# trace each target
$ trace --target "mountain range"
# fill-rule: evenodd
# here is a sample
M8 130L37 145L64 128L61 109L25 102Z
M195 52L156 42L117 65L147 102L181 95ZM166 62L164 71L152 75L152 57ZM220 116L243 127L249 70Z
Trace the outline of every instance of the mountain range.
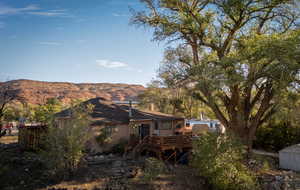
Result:
M138 95L142 93L145 89L145 87L141 85L114 83L80 83L58 82L46 82L30 80L20 79L22 80L14 80L0 83L0 87L3 85L7 85L11 89L15 90L17 96L22 97L27 103L32 104L43 104L49 98L56 98L63 102L67 104L76 99L85 100L97 97L101 97L108 100L117 101L128 101L130 100L137 101Z

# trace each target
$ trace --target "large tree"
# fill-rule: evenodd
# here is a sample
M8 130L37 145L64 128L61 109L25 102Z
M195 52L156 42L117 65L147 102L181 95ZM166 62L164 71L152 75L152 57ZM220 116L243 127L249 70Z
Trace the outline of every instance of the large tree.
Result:
M148 84L147 89L143 93L139 95L140 104L139 107L143 109L153 109L160 112L171 114L179 116L183 116L188 119L195 118L199 118L205 114L207 116L212 116L211 111L207 109L207 107L200 101L192 96L193 92L189 89L185 88L181 86L174 85L170 82L167 82L166 75L170 73L162 69L162 76L158 75L158 80L155 80Z
M9 104L13 102L14 101L23 101L23 99L21 97L17 96L17 90L16 90L12 88L7 84L2 84L0 87L0 138L6 134L5 128L4 130L3 127L3 120L9 106Z
M174 50L174 57L170 60L174 63L185 65L184 72L179 72L172 80L182 84L194 84L195 97L210 107L217 117L227 129L233 132L244 140L251 149L256 129L272 115L276 109L276 97L289 88L297 87L296 82L299 81L300 57L299 5L299 1L285 0L141 0L146 6L146 10L138 12L133 11L132 23L154 29L154 40L160 40L177 41L181 46ZM182 54L177 50L184 48L188 49L191 54Z

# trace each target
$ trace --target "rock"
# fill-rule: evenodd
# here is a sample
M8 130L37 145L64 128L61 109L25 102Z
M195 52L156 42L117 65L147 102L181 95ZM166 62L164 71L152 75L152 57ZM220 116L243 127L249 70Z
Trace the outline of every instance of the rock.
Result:
M121 167L122 165L122 161L116 160L118 161L113 162L112 168L113 167Z

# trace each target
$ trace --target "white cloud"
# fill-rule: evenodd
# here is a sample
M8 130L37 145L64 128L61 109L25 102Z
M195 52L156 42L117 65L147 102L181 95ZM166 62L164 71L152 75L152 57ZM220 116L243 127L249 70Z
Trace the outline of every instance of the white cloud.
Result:
M11 6L0 5L0 15L10 15L14 14L25 13L29 11L39 10L40 8L36 5L29 5L25 7L19 8L9 7Z
M50 17L57 16L61 16L65 15L65 13L55 12L54 12L48 11L50 12L29 12L27 13L33 15L46 16Z
M34 15L42 16L53 17L62 16L67 17L69 17L72 16L67 13L67 10L63 9L58 9L54 10L40 11L35 11L27 12L27 14Z
M128 14L124 14L115 13L111 14L116 17L125 17L130 16Z
M8 6L0 4L0 15L10 15L23 14L40 16L49 17L73 17L69 14L68 14L66 9L60 9L46 10L42 10L39 6L35 5L29 5L24 7L18 8Z
M39 42L40 45L47 45L52 46L56 46L63 45L61 43L57 42Z
M127 67L129 66L125 63L117 61L103 60L96 60L98 66L106 68L112 68L110 69L117 68L122 68Z

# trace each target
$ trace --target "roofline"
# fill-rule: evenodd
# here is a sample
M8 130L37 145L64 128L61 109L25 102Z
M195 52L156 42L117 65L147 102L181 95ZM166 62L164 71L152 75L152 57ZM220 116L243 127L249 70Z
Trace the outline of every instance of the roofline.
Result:
M131 119L129 120L130 122L135 121L153 121L155 119Z

